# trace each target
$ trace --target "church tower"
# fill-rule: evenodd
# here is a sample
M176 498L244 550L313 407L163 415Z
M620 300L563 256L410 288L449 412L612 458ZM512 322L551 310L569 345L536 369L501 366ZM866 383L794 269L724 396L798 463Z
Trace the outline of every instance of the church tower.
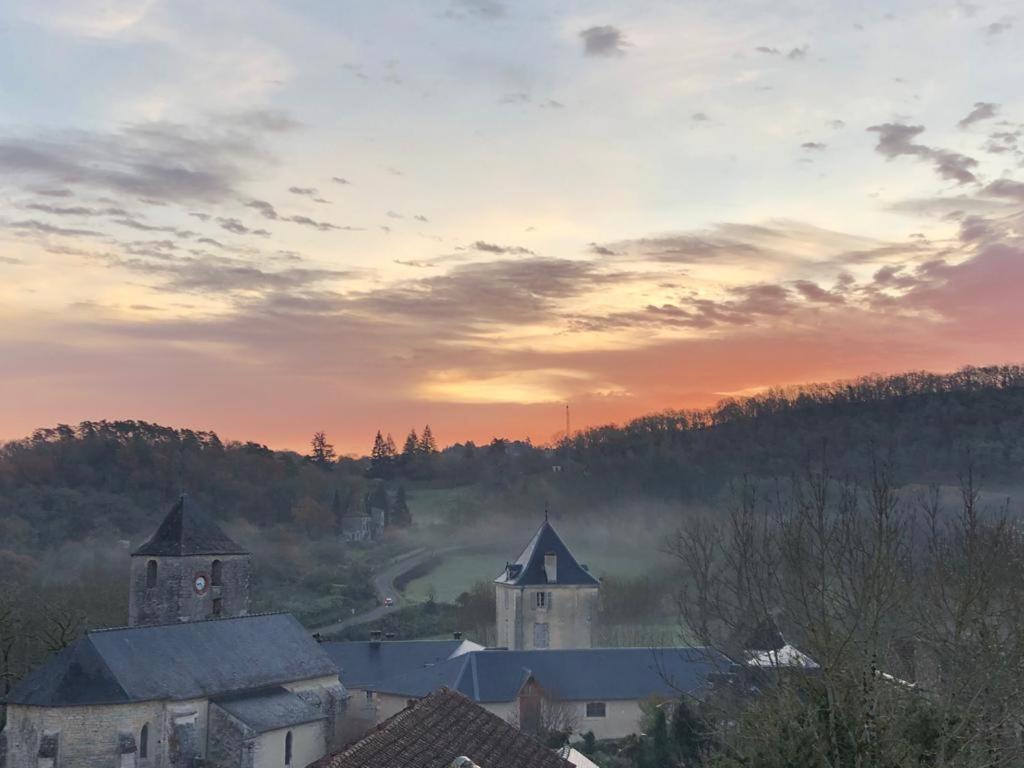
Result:
M515 649L543 649L588 648L592 646L592 634L597 608L600 583L572 554L545 516L543 524L514 563L509 563L496 579L497 645Z
M247 615L249 607L250 554L226 535L198 506L189 496L182 494L151 538L132 553L130 574L129 621L130 626L183 622L214 618Z

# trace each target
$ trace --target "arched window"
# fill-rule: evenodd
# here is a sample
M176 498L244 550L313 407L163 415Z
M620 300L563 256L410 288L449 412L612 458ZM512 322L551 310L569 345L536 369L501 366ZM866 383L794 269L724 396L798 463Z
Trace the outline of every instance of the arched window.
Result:
M287 766L291 765L292 759L292 751L293 735L291 731L286 734L285 743L285 765Z
M213 560L211 567L211 586L222 586L222 562L219 560Z
M148 741L149 731L148 722L142 726L139 738L138 754L140 759L148 758Z
M147 564L146 577L146 584L147 588L155 587L157 582L157 574L158 568L157 561L153 560L149 560Z

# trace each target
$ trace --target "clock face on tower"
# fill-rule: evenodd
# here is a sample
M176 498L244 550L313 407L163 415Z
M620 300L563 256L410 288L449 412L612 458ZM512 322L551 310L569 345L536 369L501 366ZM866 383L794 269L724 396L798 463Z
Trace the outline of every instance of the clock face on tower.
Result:
M196 573L194 577L194 589L197 594L202 594L206 592L208 585L208 579L205 573Z

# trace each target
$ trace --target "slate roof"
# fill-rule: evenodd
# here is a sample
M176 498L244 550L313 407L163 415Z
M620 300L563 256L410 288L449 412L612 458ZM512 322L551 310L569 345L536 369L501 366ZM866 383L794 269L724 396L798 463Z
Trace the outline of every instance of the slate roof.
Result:
M377 692L418 698L442 687L449 687L482 704L513 701L522 687L531 677L553 698L570 701L640 700L655 695L675 697L682 693L698 695L707 684L710 675L728 672L735 666L731 659L713 648L611 648L508 651L498 649L470 652L433 666L398 675L366 687Z
M433 640L396 641L388 640L378 642L366 641L330 641L321 643L321 647L336 664L343 684L350 689L361 689L366 685L379 682L383 679L425 668L472 650L482 650L484 647L469 640Z
M550 584L599 586L599 581L582 567L546 518L544 522L511 567L507 568L494 580L497 583L521 586L546 585ZM544 566L546 553L553 553L557 556L556 567L556 581L548 581Z
M257 733L262 733L325 719L326 715L318 708L283 687L272 688L218 697L213 700L218 706Z
M340 753L325 757L312 764L312 768L448 768L456 758L466 756L478 765L488 768L573 768L572 764L529 735L456 692L445 689L433 693L391 717L362 739Z
M318 677L337 675L337 666L291 614L266 614L193 622L92 631L52 657L16 685L7 697L8 703L50 707L201 698Z
M211 519L203 511L190 495L182 494L166 516L151 538L139 547L133 554L143 556L177 556L231 554L249 554L246 550L235 542Z

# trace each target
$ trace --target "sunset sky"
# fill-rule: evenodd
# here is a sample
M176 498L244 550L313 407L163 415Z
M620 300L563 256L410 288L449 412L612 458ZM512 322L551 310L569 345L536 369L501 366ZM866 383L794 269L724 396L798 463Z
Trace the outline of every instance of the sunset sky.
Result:
M344 452L366 452L378 427L399 437L429 422L441 443L504 436L549 441L564 427L564 403L571 403L574 427L617 421L659 409L699 406L773 386L909 370L1024 361L1024 19L1019 1L593 2L454 0L449 2L0 0L0 440L21 437L37 427L90 419L136 418L300 449L319 428Z

